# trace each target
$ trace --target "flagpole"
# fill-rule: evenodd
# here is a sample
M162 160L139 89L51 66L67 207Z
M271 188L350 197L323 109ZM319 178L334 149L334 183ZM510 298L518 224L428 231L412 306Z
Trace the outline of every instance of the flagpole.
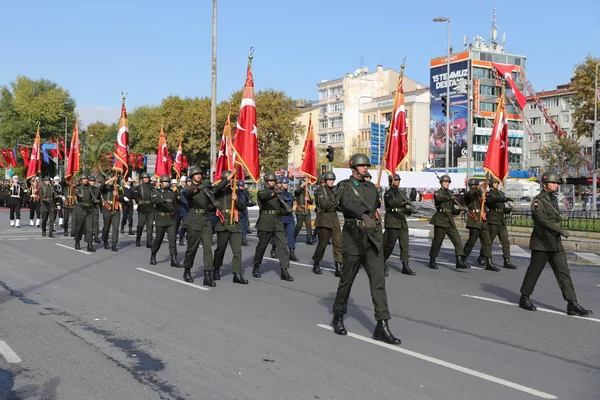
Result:
M212 83L211 114L211 130L210 139L211 143L210 152L210 172L209 176L212 177L216 167L216 136L217 123L216 119L217 109L216 110L217 102L217 25L217 0L213 0L212 38Z

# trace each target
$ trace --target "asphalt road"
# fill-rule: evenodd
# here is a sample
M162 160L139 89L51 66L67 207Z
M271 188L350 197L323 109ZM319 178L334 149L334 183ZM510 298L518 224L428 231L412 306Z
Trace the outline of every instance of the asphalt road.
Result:
M250 234L250 247L243 247L244 272L250 283L245 286L232 284L229 264L223 267L223 279L208 291L201 284L201 251L196 261L194 285L183 284L182 270L169 267L167 243L160 249L157 266L149 266L149 249L134 247L134 237L122 236L118 254L99 248L94 254L73 250L73 240L59 235L54 239L42 238L39 228L9 228L7 211L1 210L0 239L0 399L436 399L599 399L600 383L600 266L572 263L572 274L580 303L597 312L594 319L566 317L565 305L549 267L542 275L532 298L539 311L530 313L515 306L528 259L524 253L512 258L519 270L495 273L473 268L464 272L453 269L453 250L442 249L439 271L427 269L428 238L411 238L411 266L418 275L411 277L399 274L398 250L390 260L391 274L386 283L393 333L403 341L398 348L370 340L375 324L366 274L358 274L345 322L350 334L340 338L328 329L338 279L333 276L331 249L327 250L323 266L331 268L319 277L311 272L311 258L314 246L306 246L302 232L295 252L301 261L291 265L292 283L279 280L277 260L265 259L262 279L252 278L250 272L256 237ZM502 261L496 246L495 261ZM185 249L180 247L180 262Z

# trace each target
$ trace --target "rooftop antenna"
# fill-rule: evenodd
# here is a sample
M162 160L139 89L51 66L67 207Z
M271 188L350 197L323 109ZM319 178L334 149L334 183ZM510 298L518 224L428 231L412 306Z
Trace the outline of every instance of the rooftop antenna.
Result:
M363 56L361 56L359 57L360 61L360 68L362 69L364 65L364 59L365 57Z
M493 12L492 24L492 28L490 32L490 39L493 46L494 47L498 44L497 40L498 32L497 20L496 19L497 15L496 10L497 12L497 8L494 7Z
M470 38L468 36L464 35L463 38L463 45L465 49L469 48L468 42Z

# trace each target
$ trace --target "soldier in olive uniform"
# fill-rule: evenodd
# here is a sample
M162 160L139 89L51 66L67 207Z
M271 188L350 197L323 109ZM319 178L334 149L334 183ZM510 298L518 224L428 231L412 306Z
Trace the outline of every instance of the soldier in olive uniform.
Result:
M10 226L20 228L21 210L21 204L25 195L25 191L19 182L19 177L15 175L12 178L12 183L9 189L9 193L8 204L10 208Z
M62 196L63 198L63 226L64 236L68 236L68 229L71 216L73 216L71 223L71 237L74 237L75 227L76 226L74 209L75 205L74 187L69 184L63 186Z
M95 199L94 205L92 208L92 227L93 241L96 243L100 243L99 231L100 209L101 205L100 200L100 188L96 184L96 180L95 176L89 176L89 186Z
M393 179L388 190L384 193L384 202L386 210L385 219L385 231L383 235L384 262L388 260L397 241L399 242L402 266L401 274L410 275L416 275L409 266L409 250L408 223L406 219L406 215L412 215L412 206L407 196L399 189L401 178L398 174L394 174ZM387 277L389 274L389 270L386 264L383 274Z
M42 218L41 224L42 230L42 236L46 236L47 226L49 231L48 236L52 238L54 235L54 226L56 214L56 206L57 198L54 190L52 186L52 179L48 176L43 179L43 184L40 191L41 216Z
M118 251L117 245L118 241L121 203L121 194L116 183L118 176L116 174L105 182L100 185L101 205L103 220L102 238L104 249L110 249L114 252ZM111 245L108 244L108 233L112 226L111 241Z
M592 311L586 309L578 304L563 245L561 236L568 238L569 232L561 227L561 217L557 199L555 195L562 180L555 171L550 170L544 173L541 178L543 189L532 201L531 208L534 225L530 240L531 257L530 264L527 270L520 290L521 294L519 306L524 309L535 312L536 307L530 300L530 296L533 292L538 279L546 264L550 264L564 299L567 303L567 315L587 316L592 315Z
M293 192L296 202L296 207L295 211L296 219L296 225L294 235L294 240L296 240L299 233L303 226L306 226L306 245L314 245L312 234L312 227L311 212L309 206L313 204L313 200L307 188L309 182L307 178Z
M146 248L152 248L153 235L155 212L155 208L152 202L152 193L155 187L150 181L150 177L148 173L145 172L140 175L141 180L140 184L133 191L134 200L136 201L138 213L138 221L135 246L140 247L141 245L141 237L145 225L147 234Z
M510 262L510 245L506 223L504 216L504 211L507 206L505 203L512 200L512 199L505 197L503 193L498 189L499 184L499 180L492 178L490 185L491 187L486 197L486 203L489 209L487 216L488 224L490 235L490 243L493 243L496 237L498 237L502 246L504 261L503 267L509 269L516 269L517 267Z
M352 170L352 176L347 180L341 181L337 186L339 207L345 218L342 236L343 250L343 268L333 308L334 317L332 324L335 333L341 335L347 334L342 318L347 311L347 305L352 285L362 265L369 279L371 295L374 306L377 324L373 335L373 339L396 345L402 342L391 333L388 324L390 317L385 286L382 234L381 222L378 211L380 204L378 191L374 184L365 180L364 177L370 165L369 157L363 154L355 154L350 158L349 166Z
M213 233L211 224L210 213L216 211L214 196L207 186L210 182L202 183L202 174L199 168L194 167L189 170L189 175L192 179L192 184L182 192L189 206L189 213L185 219L185 223L188 233L188 242L183 265L185 269L183 278L187 282L194 282L190 272L193 265L198 248L201 242L203 249L203 264L204 276L203 285L212 287L216 286L212 278L211 273L213 266L212 237Z
M257 235L259 240L255 252L253 263L253 277L257 278L261 278L260 268L266 248L273 237L276 239L276 245L277 257L280 263L280 279L287 281L294 281L288 272L289 264L289 254L286 248L286 237L284 225L282 219L282 214L287 215L291 215L292 211L285 199L281 195L285 192L280 188L276 188L276 183L277 179L275 173L269 172L264 175L265 187L258 192L257 196L260 208L259 218L256 223Z
M241 260L242 234L242 227L240 219L240 215L246 210L246 206L245 202L237 196L237 192L231 185L236 173L226 170L221 173L221 182L225 181L227 185L223 186L220 182L214 189L215 197L220 205L218 213L219 220L217 222L215 229L217 233L217 246L214 255L213 280L220 280L220 269L223 264L223 260L227 245L229 242L233 255L232 262L233 282L240 284L247 284L248 280L243 277Z
M129 229L128 232L129 236L134 234L132 227L133 227L133 199L134 199L132 183L132 178L128 177L123 185L120 189L122 195L122 199L121 204L123 212L121 224L121 234L124 234L124 230L126 223Z
M325 184L317 188L314 192L316 204L316 212L315 227L318 234L318 243L312 258L313 262L313 272L316 274L323 274L319 264L322 260L329 241L331 240L332 244L335 267L335 276L340 278L342 269L341 230L337 213L338 201L334 188L336 177L333 172L330 171L323 173L322 180Z
M454 215L459 215L461 210L458 205L456 196L448 189L452 179L447 175L443 175L440 179L441 188L436 193L434 199L436 208L436 212L430 221L434 228L434 236L429 255L430 255L429 268L433 269L437 269L436 259L439 254L442 243L447 234L454 246L455 250L456 262L455 266L459 269L465 269L470 268L463 253L462 244L461 239L454 220Z
M83 231L85 226L85 241L88 243L87 247L87 251L94 252L96 251L92 243L92 208L97 206L97 200L94 196L92 189L89 184L89 180L87 175L84 174L79 177L79 184L74 189L74 195L76 199L76 203L74 213L74 224L73 228L75 241L75 250L81 250L80 243L84 232Z
M177 260L177 221L175 209L175 204L178 200L180 196L179 192L174 191L170 186L170 178L167 174L160 176L160 189L153 191L152 198L152 202L156 209L156 235L152 246L150 262L151 265L157 265L156 256L161 246L166 230L169 244L169 251L171 260L170 267L181 268L182 266Z
M477 179L471 179L468 181L469 191L465 193L465 203L468 209L468 215L466 225L469 231L469 238L466 243L463 250L465 257L468 257L477 241L480 240L481 246L481 250L480 254L484 257L485 269L497 272L501 270L492 263L491 241L489 234L488 225L485 214L481 214L482 191L479 187Z

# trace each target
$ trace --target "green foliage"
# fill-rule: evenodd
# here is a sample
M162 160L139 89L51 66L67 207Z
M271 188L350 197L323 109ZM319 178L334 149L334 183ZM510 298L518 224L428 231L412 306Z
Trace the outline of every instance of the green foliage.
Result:
M578 136L586 136L591 137L593 133L593 125L585 123L584 120L594 120L594 97L596 70L596 65L600 63L600 59L588 55L582 63L578 64L575 68L573 78L571 82L571 87L576 91L571 100L571 105L573 109L572 119L574 129ZM600 89L600 82L598 86Z
M565 136L561 138L556 138L550 141L546 142L542 148L540 148L540 156L546 163L548 167L551 167L565 173L570 169L577 169L583 166L586 162L584 158L581 154L581 147L577 138L573 136Z

